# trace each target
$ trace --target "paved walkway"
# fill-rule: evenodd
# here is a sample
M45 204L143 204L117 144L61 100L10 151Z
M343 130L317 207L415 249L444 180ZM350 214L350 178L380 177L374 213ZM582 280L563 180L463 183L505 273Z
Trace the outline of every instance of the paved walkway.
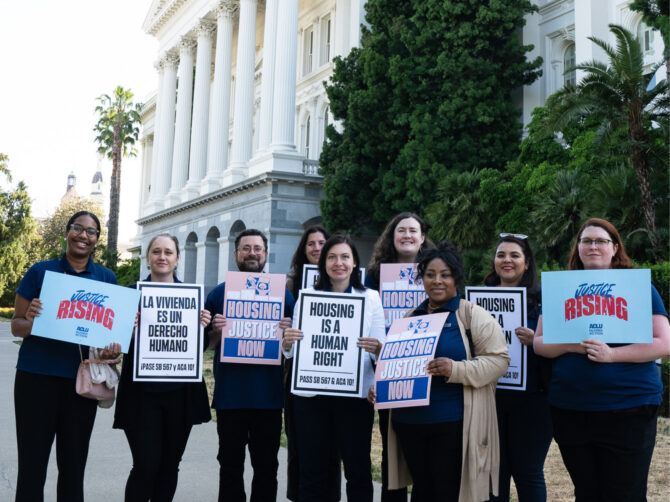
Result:
M128 445L123 431L112 429L113 409L98 409L90 446L85 481L85 499L95 502L122 502L125 483L132 461ZM0 320L0 481L0 501L14 501L17 470L17 458L13 401L13 390L15 367L19 347L11 335L9 322ZM217 499L218 488L217 435L215 423L211 422L193 427L180 468L179 482L174 502L213 501ZM55 444L51 456L45 489L45 502L56 502L56 475ZM286 501L286 449L279 448L278 501ZM247 464L245 468L245 483L248 496L250 492L252 470L247 456ZM375 501L380 500L380 485L375 483ZM345 501L345 490L343 477L342 494Z

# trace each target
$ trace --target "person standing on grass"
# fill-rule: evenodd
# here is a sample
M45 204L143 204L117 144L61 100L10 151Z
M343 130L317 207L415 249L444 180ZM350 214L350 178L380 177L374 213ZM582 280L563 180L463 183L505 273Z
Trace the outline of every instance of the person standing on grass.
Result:
M251 490L251 500L255 502L275 502L277 491L278 450L280 445L283 400L282 365L269 365L222 363L219 359L221 334L227 323L223 311L225 292L225 281L212 290L206 299L206 309L214 314L212 322L206 331L210 345L215 345L214 372L215 385L212 406L216 411L219 446L217 458L220 465L219 489L218 502L246 502L243 476L245 459L245 449L248 445L254 473ZM267 238L260 230L249 229L240 233L235 240L234 256L239 271L259 273L264 270L268 255ZM280 329L290 328L295 300L290 291L286 290L285 296L284 315L279 324Z

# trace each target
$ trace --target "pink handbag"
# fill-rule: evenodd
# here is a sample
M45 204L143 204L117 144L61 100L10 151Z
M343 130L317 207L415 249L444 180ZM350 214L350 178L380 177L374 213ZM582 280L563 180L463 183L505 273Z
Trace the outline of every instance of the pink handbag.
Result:
M113 401L115 398L115 388L109 388L103 383L93 383L88 362L83 360L83 355L81 351L81 346L79 346L80 356L82 360L79 366L76 379L76 392L83 397L100 401ZM99 361L90 361L94 363Z

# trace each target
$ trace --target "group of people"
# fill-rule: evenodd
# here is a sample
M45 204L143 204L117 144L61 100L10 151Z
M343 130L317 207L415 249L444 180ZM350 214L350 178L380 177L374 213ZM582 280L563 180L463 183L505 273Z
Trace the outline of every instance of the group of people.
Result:
M427 295L407 316L447 313L432 360L425 367L432 380L429 405L378 411L382 442L382 502L509 500L510 482L513 478L521 502L547 499L543 465L552 437L557 441L578 501L645 500L648 471L655 442L656 416L663 389L654 361L670 354L670 324L661 298L652 285L653 343L610 345L594 339L572 344L543 343L541 292L533 253L525 234L500 234L484 284L493 287L525 287L529 322L513 331L527 351L527 383L524 391L496 389L497 380L506 372L510 359L501 327L487 311L463 299L465 270L457 247L449 243L432 244L424 221L414 213L401 213L391 220L376 243L363 284L358 250L349 236L331 235L321 225L306 229L291 264L281 321L283 365L226 364L214 357L214 396L211 405L216 411L219 448L219 501L246 501L243 477L245 451L248 446L253 470L251 501L276 501L278 460L283 415L288 446L287 497L294 502L341 500L341 463L344 468L347 501L373 501L370 452L374 415L374 369L387 333L379 294L380 268L383 263L413 263ZM39 297L46 270L115 284L115 274L91 260L100 234L100 220L89 212L74 214L65 228L66 250L61 258L37 263L28 270L17 289L12 333L23 339L18 358L14 392L19 463L16 501L42 501L50 449L56 437L59 501L81 501L88 445L96 413L96 402L75 393L75 377L80 361L88 357L88 348L31 335L32 323L43 307ZM133 382L133 342L122 368L113 426L124 430L134 460L125 488L125 501L171 501L175 495L180 461L193 426L211 419L205 382ZM292 360L297 342L304 338L293 310L302 285L303 264L317 265L319 276L310 290L362 295L365 300L360 346L367 399L290 392ZM590 219L578 230L567 268L572 270L633 268L618 231L606 220ZM151 240L145 253L150 270L147 282L178 282L175 271L180 256L177 238L162 233ZM268 255L268 240L261 231L249 229L236 236L234 256L239 271L263 272ZM226 285L222 283L210 292L199 320L205 328L205 345L218 351L227 321L223 311ZM116 342L101 350L98 358L116 361L121 351Z

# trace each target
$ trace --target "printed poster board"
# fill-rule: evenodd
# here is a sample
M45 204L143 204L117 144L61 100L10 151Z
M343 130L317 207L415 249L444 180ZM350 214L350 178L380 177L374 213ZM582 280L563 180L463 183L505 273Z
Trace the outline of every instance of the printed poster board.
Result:
M302 284L301 289L311 288L314 287L319 276L318 267L317 265L308 264L304 264L303 269ZM361 273L361 283L364 283L365 279L365 268L361 267L360 269Z
M409 311L415 308L424 301L427 296L421 278L416 276L417 265L413 263L395 263L391 264L380 264L380 294L385 317L385 324L387 331L396 319L401 319Z

